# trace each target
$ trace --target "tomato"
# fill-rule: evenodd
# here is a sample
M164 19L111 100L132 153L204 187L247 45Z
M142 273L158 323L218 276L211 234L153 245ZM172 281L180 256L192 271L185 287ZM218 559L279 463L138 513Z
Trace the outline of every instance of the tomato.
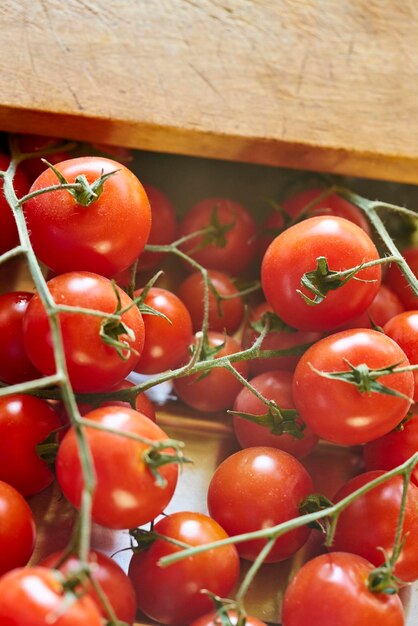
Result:
M263 259L261 271L261 277L264 294L276 314L288 324L296 328L306 330L329 330L335 328L366 310L373 300L381 283L381 270L379 265L362 270L356 274L356 280L352 279L338 289L329 291L324 300L318 304L311 306L305 301L298 290L313 300L314 294L301 284L303 274L316 270L318 257L326 257L330 271L343 271L380 258L377 250L369 236L361 229L351 222L342 218L320 216L307 219L289 228L277 237L270 245Z
M62 423L58 415L48 403L36 397L21 394L0 397L0 479L8 483L18 490L22 495L27 496L37 493L53 482L54 475L49 466L37 454L36 446L46 439L53 431L61 427Z
M312 451L317 444L318 438L308 426L303 429L303 436L300 440L291 434L275 434L269 427L255 423L244 418L234 415L233 420L233 428L241 447L246 448L253 446L267 446L276 447L298 458L305 456ZM264 373L250 380L251 385L268 400L272 401L281 409L294 409L294 403L292 395L292 381L293 377L290 372L276 370ZM255 396L250 389L243 387L234 402L233 410L238 412L261 416L266 414L268 409L264 402ZM303 426L302 422L297 418L298 426Z
M95 550L90 550L88 560L92 576L101 588L119 620L132 625L135 619L136 609L135 593L130 579L116 562L102 553ZM61 562L64 552L56 552L43 559L39 565L50 568L56 568L59 563L58 569L66 576L80 572L81 563L76 555L69 555L62 564ZM82 590L94 603L99 611L106 619L107 615L99 596L90 583L86 582Z
M57 147L64 142L62 140L40 135L27 134L23 135L16 135L19 150L23 153L35 153L40 152ZM22 168L28 176L32 183L42 172L46 170L48 166L42 162L41 157L36 157L22 161ZM70 158L70 152L61 150L58 152L53 152L43 157L50 163L54 165Z
M0 380L9 384L13 384L26 381L37 378L41 376L28 357L23 342L23 318L30 300L34 294L28 292L18 291L0 295Z
M379 327L383 327L390 319L404 311L404 307L401 301L394 291L382 283L373 301L365 312L343 325L343 328L371 328L372 324Z
M136 371L146 374L153 374L175 368L180 362L192 339L192 323L190 315L185 305L175 294L165 289L153 287L148 292L143 302L165 316L165 317L151 314L147 314L143 316L145 331L145 343L139 361L135 367ZM142 289L135 292L136 297L140 296Z
M285 591L282 610L281 626L370 626L375 624L381 626L404 626L404 612L399 596L371 592L368 587L368 577L374 568L368 561L356 555L340 552L317 556L303 565Z
M32 554L35 543L35 524L32 512L26 501L20 493L13 487L5 482L0 481L0 576L14 568L26 565Z
M211 612L200 617L192 622L189 626L222 626L221 618L219 614L215 612ZM245 626L267 626L265 622L263 622L256 618L251 616L245 615ZM232 626L236 626L239 618L237 612L233 610L227 610L227 616Z
M296 349L300 346L308 346L321 338L321 333L314 331L308 331L298 330L285 324L274 314L271 306L266 302L262 302L249 312L249 323L243 331L243 346L246 348L251 346L255 341L260 333L255 328L259 328L264 316L268 315L270 319L270 330L266 335L261 344L260 350L281 350ZM256 358L249 361L251 374L255 375L274 370L294 370L301 356L302 352L286 356L276 356L264 358Z
M122 358L113 346L106 345L99 334L103 318L86 314L63 312L59 315L69 379L75 391L82 393L105 391L119 384L133 369L137 362L144 344L144 325L141 314L130 298L119 288L112 285L111 281L101 276L87 272L73 272L60 275L48 281L47 285L56 304L89 308L111 314L115 313L117 305L116 287L123 309L130 307L121 317L122 322L132 331L133 336L129 337L127 333L122 333L118 338L127 348ZM49 321L39 296L35 294L28 306L24 320L24 343L27 353L34 364L45 376L55 373L55 366Z
M310 476L298 460L284 451L269 447L252 447L240 451L230 456L222 462L216 470L210 482L207 498L209 513L226 531L231 536L268 528L299 516L299 506L302 500L312 492L313 486ZM278 537L265 562L273 562L283 560L294 554L308 539L310 531L305 525ZM241 557L250 560L254 560L266 542L263 538L238 543L237 548Z
M84 431L92 455L97 484L94 493L92 515L94 521L106 527L117 529L129 529L150 522L163 511L173 495L177 483L178 467L175 462L164 465L158 470L167 483L163 486L159 486L144 457L145 453L151 449L149 445L125 437L121 434L85 427ZM95 410L84 416L97 424L120 431L135 434L157 442L168 438L166 434L154 423L143 415L127 407L107 406ZM80 507L83 480L76 434L72 427L64 437L58 451L56 466L57 479L64 494L76 508ZM173 450L165 449L164 454L173 454Z
M409 310L401 313L392 318L385 324L384 329L385 334L395 341L402 349L412 366L418 364L418 310ZM416 369L413 373L415 384L414 400L418 402L418 372Z
M242 298L238 295L238 290L228 275L215 270L208 270L208 277L219 296L227 296L227 298L218 301L210 286L208 292L208 319L209 329L221 332L225 332L232 335L239 327L243 318L244 310ZM189 311L192 319L194 332L199 331L202 327L204 315L204 303L205 291L203 278L201 272L194 272L181 283L178 290L178 295Z
M189 557L167 567L161 567L158 562L162 557L179 551L180 548L162 539L156 539L147 550L133 554L129 567L129 575L136 591L138 608L150 618L164 624L172 625L179 624L188 624L201 615L208 612L213 607L212 600L201 590L207 590L221 597L226 597L232 590L237 582L239 571L239 559L235 546L229 545L214 549ZM182 542L191 546L197 546L227 538L226 533L214 520L200 513L181 511L163 518L153 527L156 533Z
M414 309L418 309L418 296L414 295L413 291L401 272L397 264L393 262L389 267L385 277L385 282L399 297L406 310ZM418 277L418 248L409 248L402 250L402 255L415 276Z
M214 221L219 225L214 234L205 236L199 235L192 237L182 246L182 250L206 268L222 271L234 276L241 274L249 267L257 252L256 225L248 210L236 202L223 198L205 198L193 206L185 215L180 225L180 234L183 238L210 225Z
M101 626L102 622L100 614L91 599L85 596L76 597L73 593L66 597L62 579L53 570L43 567L31 567L27 568L16 569L3 576L0 580L0 623L5 626L51 626Z
M365 558L376 566L383 564L392 554L403 490L403 477L395 476L369 491L359 497L340 513L333 543L333 550L352 552ZM394 573L401 581L410 582L418 579L418 487L411 483L408 487L406 506L402 532L404 541L400 555L395 565ZM338 502L364 485L384 474L384 470L374 470L355 477L343 486L334 497L334 501Z
M147 243L154 245L166 245L171 243L176 240L178 227L176 212L175 208L166 194L160 189L152 185L144 184L144 188L151 206L152 216L152 220L151 229ZM146 271L157 267L161 262L164 257L164 253L159 253L148 251L143 251L140 256L138 266L139 271Z
M203 375L199 373L189 375L174 379L174 388L181 400L191 407L203 412L211 412L220 411L230 408L242 387L241 383L232 373L221 367L215 367L208 373ZM214 356L215 359L234 354L241 349L236 339L209 330L208 337L209 348L222 347ZM248 365L246 361L240 361L232 365L244 378L248 373Z
M415 413L402 427L399 431L396 429L379 438L369 442L365 445L363 451L366 470L377 470L375 469L389 470L394 468L406 461L415 453L418 451L418 414ZM416 465L411 476L412 481L418 486L418 465Z
M0 177L0 221L1 225L0 234L0 255L8 251L19 243L18 233L13 214L11 209L3 193L3 179ZM16 194L19 198L24 196L28 191L30 186L25 173L18 167L14 177L13 183ZM6 171L10 162L10 157L0 153L0 171Z
M56 273L61 273L78 270L89 271L110 277L130 266L142 251L148 239L151 226L151 211L146 194L141 184L134 174L120 163L101 157L80 157L59 163L55 166L69 182L75 182L76 178L84 175L91 185L103 173L117 172L104 181L102 195L88 206L81 205L68 190L64 189L37 196L25 203L24 210L33 248L38 258ZM51 169L47 169L36 179L31 188L32 192L58 184L58 178Z
M360 391L357 386L341 380L331 379L322 376L316 370L328 373L350 371L350 366L366 366L372 370L389 367L398 364L405 366L409 364L404 352L394 341L382 333L368 329L353 329L339 332L322 339L309 348L301 358L296 368L293 381L293 394L296 407L302 420L324 439L341 445L353 445L367 442L385 434L397 426L408 412L411 402L405 398L386 394L376 391ZM414 379L411 371L380 376L377 382L410 398L414 392Z

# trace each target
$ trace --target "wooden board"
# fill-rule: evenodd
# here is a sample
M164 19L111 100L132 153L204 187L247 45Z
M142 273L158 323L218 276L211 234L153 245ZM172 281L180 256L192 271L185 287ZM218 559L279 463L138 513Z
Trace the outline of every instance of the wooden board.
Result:
M150 0L115 0L108 2L85 0L5 0L0 4L0 129L88 139L150 150L189 154L418 183L418 3L414 0Z

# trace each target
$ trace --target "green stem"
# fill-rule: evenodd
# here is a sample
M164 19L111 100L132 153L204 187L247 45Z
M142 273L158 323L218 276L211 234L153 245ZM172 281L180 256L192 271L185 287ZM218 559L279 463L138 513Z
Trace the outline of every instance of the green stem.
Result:
M276 537L271 537L263 547L258 554L256 558L247 572L236 594L236 602L241 603L247 592L257 573L275 544Z

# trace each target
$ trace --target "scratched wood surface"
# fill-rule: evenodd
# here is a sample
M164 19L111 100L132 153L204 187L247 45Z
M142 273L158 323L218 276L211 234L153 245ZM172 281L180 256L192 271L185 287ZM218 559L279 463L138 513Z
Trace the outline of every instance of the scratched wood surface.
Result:
M269 164L418 183L418 4L416 0L188 0L64 0L3 0L0 5L0 129L90 139L144 149Z

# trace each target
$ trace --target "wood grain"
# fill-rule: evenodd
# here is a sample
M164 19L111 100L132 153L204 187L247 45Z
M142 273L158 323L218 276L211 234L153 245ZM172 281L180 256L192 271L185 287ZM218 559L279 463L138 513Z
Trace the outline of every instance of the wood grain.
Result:
M163 152L195 155L418 183L418 3L414 0L248 0L118 0L108 3L86 0L3 0L0 7L0 77L0 129L11 131L29 131Z

